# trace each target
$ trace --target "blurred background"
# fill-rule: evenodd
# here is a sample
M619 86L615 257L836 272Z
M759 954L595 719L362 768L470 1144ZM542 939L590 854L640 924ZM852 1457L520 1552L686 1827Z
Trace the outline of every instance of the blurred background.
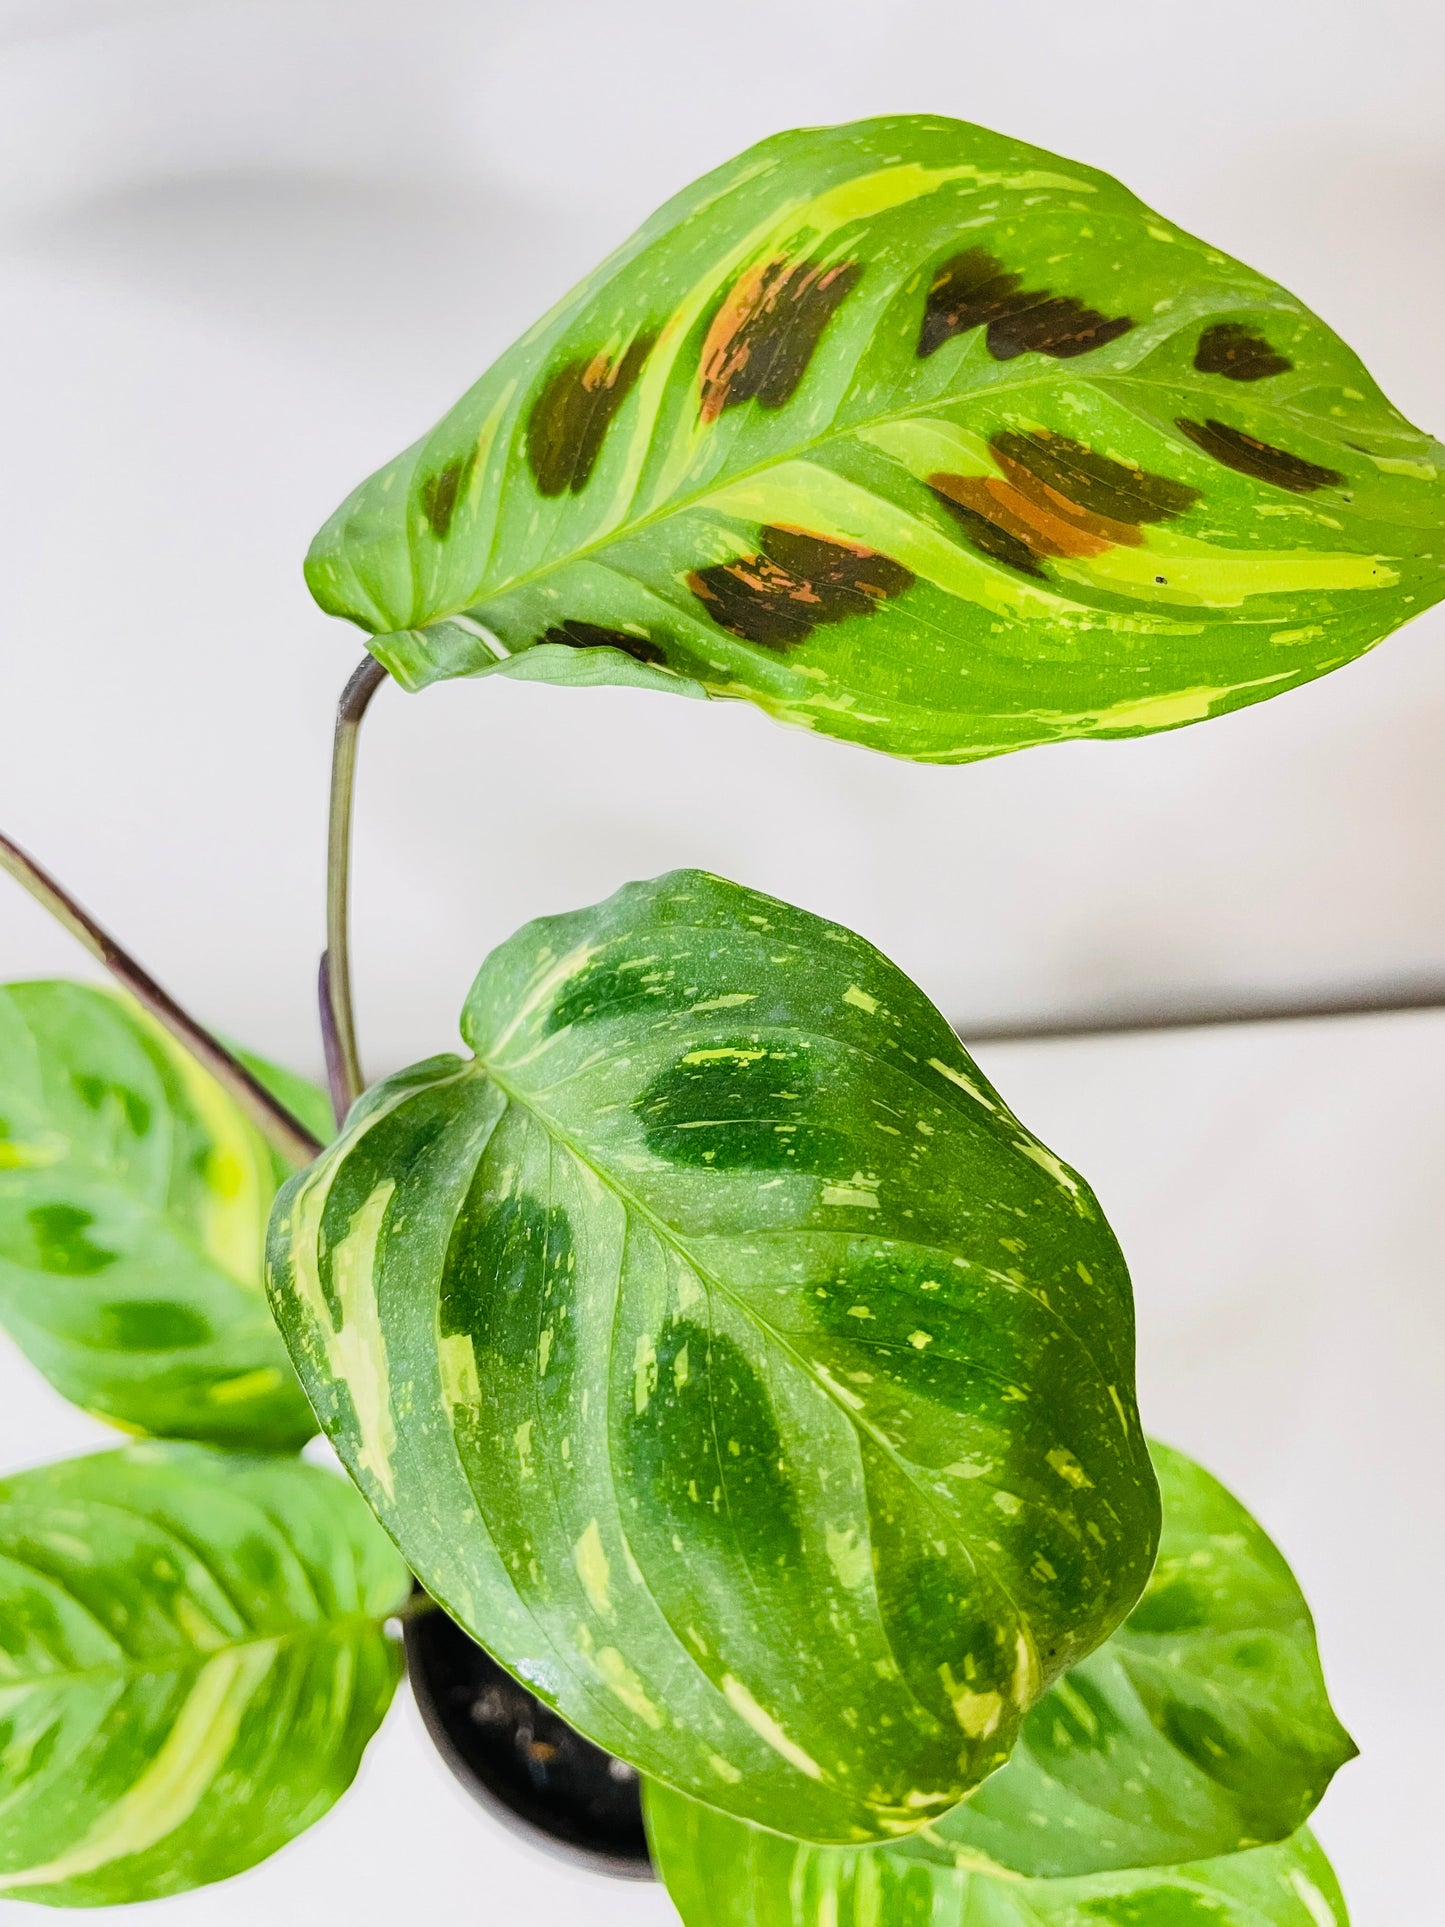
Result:
M785 126L912 110L967 117L1112 171L1170 216L1284 282L1341 331L1412 420L1445 427L1445 138L1439 119L1445 16L1425 0L1036 1L1026 9L962 0L731 0L726 8L615 0L0 0L0 399L6 619L0 646L0 824L41 856L203 1019L306 1072L321 1068L311 992L321 939L325 793L332 706L361 644L308 603L299 564L312 532L352 484L428 426L506 343L670 192L754 140ZM964 1029L1067 1012L1322 991L1445 968L1445 611L1436 609L1358 664L1279 702L1154 740L1053 747L966 769L917 768L783 730L745 707L491 681L377 698L362 742L355 939L362 1044L374 1073L456 1044L456 1011L481 957L516 925L682 863L711 867L846 922L881 944ZM1445 1701L1433 1640L1445 1579L1444 1014L980 1049L981 1061L1034 1129L1092 1180L1132 1260L1146 1422L1230 1481L1278 1538L1313 1600L1336 1704L1361 1745L1318 1820L1361 1927L1435 1924ZM400 1702L347 1802L292 1848L242 1880L164 1904L170 1923L390 1922L415 1909L465 1920L668 1922L660 1892L591 1881L539 1857L470 1808ZM114 1436L64 1405L0 1348L0 1466L17 1467ZM3 975L88 974L80 953L9 885L0 896Z

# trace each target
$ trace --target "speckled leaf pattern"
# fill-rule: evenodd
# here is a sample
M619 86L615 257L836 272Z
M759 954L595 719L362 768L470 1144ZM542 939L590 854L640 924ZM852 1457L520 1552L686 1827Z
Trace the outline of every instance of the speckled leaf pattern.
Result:
M498 361L432 432L358 488L315 539L307 576L321 605L373 632L368 646L407 687L496 669L590 682L641 663L656 681L754 701L782 720L916 759L956 762L1069 737L1134 735L1214 716L1288 689L1353 658L1442 595L1442 449L1402 419L1345 344L1285 290L1165 221L1099 171L954 120L905 116L777 135L684 190Z
M1196 1863L1124 1870L1072 1879L1029 1879L929 1865L886 1848L842 1849L796 1843L651 1785L644 1795L653 1857L685 1927L1349 1927L1346 1907L1327 1859L1306 1829L1285 1843Z
M808 1838L850 1840L904 1832L943 1812L1007 1754L1022 1715L1049 1681L1107 1636L1136 1600L1154 1558L1159 1500L1134 1407L1132 1299L1122 1257L1090 1191L1013 1117L923 994L865 942L835 925L712 876L683 871L521 930L483 965L462 1019L475 1058L437 1057L374 1088L334 1148L279 1196L271 1235L276 1316L327 1431L424 1583L493 1653L593 1739L651 1774Z
M297 1447L317 1430L266 1305L263 1280L265 1228L272 1198L287 1172L252 1125L206 1072L128 997L78 984L49 981L0 987L0 1322L58 1391L97 1415L138 1431L261 1448ZM324 1098L303 1081L252 1059L252 1068L330 1136Z
M1311 1618L1301 1592L1281 1555L1247 1511L1200 1466L1157 1443L1150 1447L1164 1502L1159 1558L1142 1600L1106 1644L1072 1669L1029 1711L1010 1761L966 1802L905 1844L907 1854L965 1866L985 1859L1030 1876L1065 1876L1209 1858L1284 1840L1311 1815L1334 1772L1357 1751L1333 1713L1323 1681Z
M407 1570L349 1482L296 1459L222 1453L202 1446L150 1442L21 1474L0 1483L0 1898L87 1907L156 1898L225 1878L265 1858L323 1815L351 1782L364 1747L382 1720L400 1673L399 1648L382 1627L410 1590Z

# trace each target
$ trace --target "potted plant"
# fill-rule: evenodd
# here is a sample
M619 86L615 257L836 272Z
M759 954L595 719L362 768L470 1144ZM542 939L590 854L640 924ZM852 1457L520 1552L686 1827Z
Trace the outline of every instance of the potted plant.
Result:
M0 1318L66 1395L146 1437L0 1486L1 1896L77 1906L149 1898L238 1872L311 1823L345 1787L398 1679L401 1623L434 1732L493 1799L620 1871L651 1855L689 1927L942 1922L1331 1927L1345 1907L1306 1821L1352 1746L1328 1705L1308 1610L1282 1558L1236 1498L1138 1424L1130 1278L1093 1192L1012 1111L923 992L861 936L734 882L684 870L525 927L485 960L461 1016L466 1047L366 1085L352 1016L346 905L357 729L375 687L492 674L752 701L781 720L899 756L955 763L1058 740L1170 730L1279 693L1354 657L1441 595L1439 448L1397 415L1347 348L1285 291L1182 232L1094 170L956 122L908 116L777 136L681 193L499 361L432 432L358 488L312 543L306 575L317 600L366 631L368 652L339 709L321 1014L338 1136L318 1091L205 1033L21 850L2 861L118 974L130 1000L70 985L14 985L0 1001ZM294 1456L319 1422L353 1483Z

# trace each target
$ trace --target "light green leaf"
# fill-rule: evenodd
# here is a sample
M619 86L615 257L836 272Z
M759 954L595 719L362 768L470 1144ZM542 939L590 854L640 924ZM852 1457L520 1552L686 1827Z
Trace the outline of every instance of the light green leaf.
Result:
M369 1092L336 1146L278 1197L271 1242L273 1307L325 1428L426 1587L511 1669L598 1743L663 1779L811 1838L848 1840L910 1830L944 1811L1006 1756L1023 1713L1047 1683L1106 1636L1135 1602L1154 1557L1158 1499L1134 1404L1132 1299L1123 1260L1088 1188L1020 1125L919 990L865 942L835 925L712 876L681 871L581 912L528 925L487 960L467 1001L462 1030L475 1058L435 1057Z
M273 1196L286 1173L263 1139L212 1078L128 997L78 984L55 982L0 987L0 1322L59 1392L97 1415L133 1430L262 1448L298 1446L317 1429L268 1311L263 1288L264 1230ZM321 1123L325 1100L290 1074L247 1060L290 1103Z
M198 1446L146 1443L18 1475L0 1487L0 1897L76 1907L152 1899L225 1878L265 1858L319 1818L350 1784L366 1743L381 1722L400 1672L399 1650L382 1627L407 1596L410 1575L352 1488L334 1475L293 1459L229 1455Z
M406 687L482 672L534 649L619 652L716 695L748 698L785 721L917 759L957 762L1067 737L1133 735L1183 725L1282 692L1356 656L1445 593L1445 450L1403 421L1349 349L1287 291L1155 215L1110 176L967 124L913 115L777 135L684 190L498 361L432 432L358 488L312 543L307 578L321 605L373 632L368 646Z
M643 1796L653 1857L685 1927L1348 1927L1348 1915L1332 1869L1307 1829L1283 1844L1185 1865L1124 1870L1074 1879L1029 1879L929 1865L889 1847L860 1850L819 1847L779 1837L649 1783Z
M1157 1565L1142 1599L1106 1644L1076 1666L1029 1712L1010 1760L963 1804L905 1845L909 1854L968 1866L982 1858L1028 1875L1063 1876L1208 1858L1288 1838L1312 1813L1337 1769L1357 1752L1328 1702L1308 1607L1282 1556L1245 1509L1204 1470L1179 1453L1155 1444L1151 1450L1163 1497L1163 1528Z

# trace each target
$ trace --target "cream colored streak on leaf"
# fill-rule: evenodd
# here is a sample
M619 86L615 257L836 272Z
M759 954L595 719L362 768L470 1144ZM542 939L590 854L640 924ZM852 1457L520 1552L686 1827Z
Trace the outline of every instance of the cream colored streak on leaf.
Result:
M825 1777L822 1768L786 1732L778 1723L757 1701L745 1685L730 1674L725 1674L720 1682L724 1696L736 1712L769 1746L798 1770L813 1779L821 1780Z
M916 576L949 593L1003 615L1018 618L1049 616L1062 620L1074 613L1079 605L1020 575L1014 576L871 490L815 463L793 459L766 473L726 485L702 498L700 507L751 524L771 523L803 527L818 536L875 549L903 564Z
M273 1664L279 1641L271 1640L217 1654L201 1669L166 1739L142 1775L73 1847L46 1863L0 1875L0 1892L61 1883L149 1849L179 1829L195 1812L227 1760L252 1697Z
M644 469L662 399L680 353L700 317L743 268L772 255L816 247L842 228L933 193L950 182L969 180L978 188L1001 186L1022 190L1035 187L1092 192L1090 184L1036 169L1006 176L966 164L936 170L906 162L841 183L812 198L794 200L761 223L725 254L674 308L655 345L642 378L635 426L623 474L603 522L603 533L621 523L626 516ZM685 476L705 431L696 416L683 421L652 492L650 507L666 501Z
M396 1185L392 1179L382 1182L361 1205L331 1256L331 1286L341 1309L341 1329L334 1326L319 1274L320 1221L334 1168L325 1181L304 1189L295 1206L297 1221L292 1240L294 1280L321 1337L330 1374L346 1385L355 1414L358 1436L357 1465L376 1479L390 1499L395 1494L391 1456L397 1441L391 1408L388 1363L375 1289L374 1271L381 1226Z
M164 1053L211 1141L202 1178L205 1201L201 1212L200 1233L205 1250L225 1273L246 1290L262 1294L266 1220L271 1181L269 1161L261 1138L211 1075L144 1010L127 997L124 1007L147 1030Z

